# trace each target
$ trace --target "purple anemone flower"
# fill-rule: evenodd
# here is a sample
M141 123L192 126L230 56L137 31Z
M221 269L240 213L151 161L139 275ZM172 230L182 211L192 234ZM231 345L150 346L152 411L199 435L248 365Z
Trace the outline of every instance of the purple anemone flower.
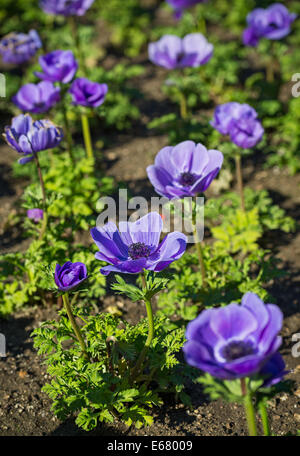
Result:
M243 35L243 41L245 45L256 46L261 38L266 38L272 40L278 40L288 35L291 29L291 25L297 17L295 13L290 13L284 5L279 3L276 3L265 9L261 8L254 9L247 17L248 26Z
M43 210L38 208L33 208L35 209L29 209L27 212L27 217L32 220L36 223L37 223L41 220L42 220L44 215L44 211Z
M23 86L12 99L14 103L19 109L33 113L43 113L47 111L53 107L60 99L60 88L54 86L52 82L47 81L43 81L37 84L30 83Z
M135 222L119 222L119 231L115 224L111 222L102 227L92 228L91 233L93 239L100 251L95 254L96 259L110 263L111 264L101 269L102 274L107 275L111 272L127 273L134 274L139 273L145 269L159 272L181 257L184 253L186 249L187 239L185 235L179 232L173 232L169 234L160 243L160 237L163 226L162 218L157 212L151 212Z
M66 292L76 287L80 284L87 279L87 269L85 263L77 262L73 263L69 261L62 266L58 264L56 265L54 278L57 286L61 291Z
M73 100L73 104L82 106L95 108L101 105L104 101L106 95L108 91L108 86L105 84L100 84L96 82L93 82L85 78L77 78L72 84L69 90L72 96Z
M282 327L283 316L278 306L271 304L265 304L256 294L248 292L243 296L241 305L233 303L225 307L204 310L197 318L188 324L186 332L187 341L183 348L186 360L189 364L202 370L218 378L230 380L250 376L258 373L277 351L282 341L279 333Z
M90 7L93 4L94 0L40 0L40 6L44 12L51 14L68 16L73 15L81 16L85 14L85 13Z
M176 18L180 18L182 14L182 13L185 9L193 6L200 3L203 3L207 0L166 0L167 3L174 9Z
M37 152L53 148L59 144L63 138L63 131L49 120L42 120L34 121L28 114L24 115L22 114L13 118L11 126L6 126L5 129L4 137L9 146L16 150L18 153L24 155L19 161L20 164L24 164L32 160Z
M175 35L164 35L159 41L149 44L148 49L149 59L155 64L168 69L172 69L188 67L198 67L207 63L212 58L214 46L208 42L204 36L200 33L192 33L187 35L182 39Z
M21 64L31 59L35 55L37 51L42 45L40 38L38 34L35 30L30 30L29 34L19 33L13 32L3 37L0 42L0 53L5 63Z
M61 50L55 50L39 58L39 63L42 69L42 72L35 72L35 75L41 79L52 82L57 82L68 83L72 80L76 73L78 68L78 64L76 60L72 51L70 50L65 51Z
M147 168L148 177L155 189L157 193L170 199L181 198L187 196L194 196L207 190L207 189L220 170L223 162L223 155L220 151L214 150L208 150L201 144L196 144L192 141L184 141L174 147L170 146L164 147L157 155L155 159L155 163Z
M210 124L223 135L229 135L232 142L242 148L249 148L253 147L260 142L264 134L264 130L258 118L258 114L252 107L247 104L242 104L235 102L230 102L218 106L215 110L213 119Z
M278 351L272 356L262 368L258 374L265 377L265 381L262 387L269 387L274 385L282 381L285 375L286 375L290 372L285 369L285 363L282 357Z

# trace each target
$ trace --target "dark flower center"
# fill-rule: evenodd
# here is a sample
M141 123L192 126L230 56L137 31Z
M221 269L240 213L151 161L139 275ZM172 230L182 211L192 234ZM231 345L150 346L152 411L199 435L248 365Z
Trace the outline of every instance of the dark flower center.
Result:
M232 361L236 359L244 357L250 355L254 353L254 350L252 344L248 342L238 341L233 341L223 348L222 353L223 357L228 361Z
M196 176L193 174L189 172L185 172L181 174L180 179L180 184L183 186L192 186L194 183L196 179Z
M129 246L128 251L129 257L134 260L141 258L148 257L150 254L150 248L143 243L139 242L137 243L133 243L133 244Z
M39 101L41 102L35 102L34 105L36 108L44 108L45 106L45 102Z

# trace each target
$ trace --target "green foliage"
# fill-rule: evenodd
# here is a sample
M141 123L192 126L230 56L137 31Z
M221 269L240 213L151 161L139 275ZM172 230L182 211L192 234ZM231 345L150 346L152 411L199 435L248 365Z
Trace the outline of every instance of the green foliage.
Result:
M160 294L158 298L158 313L171 317L175 317L173 324L177 326L195 318L202 309L206 308L222 306L239 301L244 293L250 291L258 294L264 300L270 297L263 286L273 279L284 275L284 271L278 268L280 262L271 258L270 252L262 249L257 249L243 258L235 258L227 252L226 248L222 250L206 245L203 250L207 277L207 288L203 289L198 257L195 253L186 252L184 256L172 265L175 271L168 284L168 290Z
M147 368L137 378L131 379L131 372L147 337L147 323L144 319L138 324L133 326L108 314L99 314L95 316L89 316L86 311L74 308L74 314L85 322L81 328L81 332L86 341L89 362L82 357L79 344L74 338L71 326L63 311L60 312L60 320L45 322L33 332L34 344L40 354L44 356L52 382L43 386L43 391L47 393L53 401L52 411L61 419L65 419L69 416L75 415L77 425L87 431L96 427L99 422L110 423L118 419L128 426L134 425L138 428L152 424L151 408L163 405L163 394L173 392L182 400L186 402L189 398L184 391L184 384L187 378L195 378L196 374L193 369L181 364L176 355L180 350L184 342L184 329L166 331L165 318L156 318L154 323L155 335L147 355Z
M213 235L216 240L214 248L231 253L236 253L241 251L244 254L255 251L258 247L257 240L261 237L262 231L259 222L258 210L255 208L250 211L245 212L239 209L235 213L231 213L223 222L222 224L211 229Z
M293 232L296 227L295 220L286 215L285 211L277 205L274 204L267 190L263 190L257 191L250 188L245 188L244 191L246 209L252 218L252 222L256 228L256 232L261 234L271 230L281 230L285 232ZM237 192L227 192L216 198L212 198L208 199L205 205L205 221L207 226L213 226L218 223L223 222L224 229L229 223L238 224L234 220L235 215L240 206L240 198ZM242 223L246 221L246 218L242 218ZM244 223L244 228L246 231L247 227Z
M220 398L228 402L244 403L244 397L242 393L240 379L232 380L223 380L212 377L211 375L207 373L197 379L197 382L204 386L204 393L208 394L211 400L216 400ZM283 391L291 393L292 382L286 380L278 383L268 388L264 387L264 383L265 377L257 375L257 374L249 378L245 378L245 383L247 390L251 395L251 396L256 398L256 408L262 402L266 403L266 401L271 399Z
M104 2L101 0L96 1L96 6L98 6L100 16L108 23L111 28L112 32L111 40L113 45L122 49L126 56L133 57L139 54L142 47L147 41L147 32L151 17L150 11L142 6L140 0L128 0L125 2L122 0L111 0L108 2Z

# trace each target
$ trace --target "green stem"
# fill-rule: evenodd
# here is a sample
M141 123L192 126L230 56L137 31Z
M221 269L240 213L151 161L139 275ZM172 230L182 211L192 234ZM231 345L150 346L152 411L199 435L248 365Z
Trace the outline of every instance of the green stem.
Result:
M94 160L93 148L92 143L90 131L89 122L87 114L83 113L82 113L81 117L82 123L82 128L85 146L86 151L87 155L88 158Z
M186 97L183 91L181 91L180 94L180 115L182 119L186 119L188 115L187 104Z
M241 384L241 388L242 394L244 397L244 404L246 415L248 425L249 435L250 436L257 436L257 429L256 424L255 411L252 399L252 397L251 393L247 391L247 388L245 378L240 378Z
M41 188L42 192L43 204L43 220L41 230L39 236L39 237L40 242L43 238L46 231L48 219L47 210L46 195L45 186L39 161L37 154L35 154L34 157L38 173Z
M198 237L196 221L196 211L197 207L196 202L196 196L195 198L195 214L193 217L193 224L192 222L193 227L193 231L197 253L198 256L201 273L202 279L202 287L205 288L207 287L206 273L206 269L204 261L204 257L203 250L201 242Z
M260 401L259 404L259 411L261 416L263 428L264 435L266 436L270 436L271 434L268 417L267 412L266 404L264 401Z
M244 197L243 180L241 164L241 158L240 154L236 154L235 156L236 170L236 176L237 180L238 190L240 197L240 201L241 209L244 213L245 211L245 202Z
M73 146L73 141L68 118L65 104L65 100L63 99L61 104L62 108L63 119L64 119L65 134L67 142L67 149L71 160L74 165L75 161L72 150Z
M148 320L148 335L144 346L141 352L137 362L131 373L131 380L133 381L139 373L145 359L148 350L150 346L154 336L154 326L153 313L152 309L151 300L145 299L145 302ZM142 279L144 287L146 287L146 281L144 275L142 275Z
M76 50L78 59L79 61L80 67L85 76L87 76L87 69L84 56L82 50L79 33L78 34L78 29L76 21L74 17L73 16L69 16L69 18L68 18L72 33L74 40Z
M74 316L71 309L68 293L66 293L62 295L64 305L69 319L73 328L75 334L81 347L83 353L85 358L89 359L87 352L85 343L78 325L77 324Z

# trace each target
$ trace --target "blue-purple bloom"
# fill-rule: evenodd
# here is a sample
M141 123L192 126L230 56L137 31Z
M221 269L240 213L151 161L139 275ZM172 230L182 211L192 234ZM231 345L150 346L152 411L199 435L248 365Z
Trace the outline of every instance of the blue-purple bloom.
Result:
M285 363L282 357L278 351L272 356L262 368L259 373L259 375L264 376L265 380L262 387L269 387L275 385L283 380L284 376L290 372L285 369Z
M254 9L247 17L248 26L245 30L243 36L243 41L245 45L256 46L261 38L266 38L272 40L278 40L288 35L291 29L291 25L297 17L295 13L290 13L284 5L279 3L276 3L265 9L259 8Z
M17 107L23 111L34 113L43 113L47 111L53 107L60 99L60 88L54 86L52 82L47 81L43 81L37 84L29 83L22 86L15 96L11 99Z
M97 259L111 264L102 268L100 273L107 275L111 272L127 273L134 274L139 273L145 269L159 272L181 257L184 253L186 249L187 239L183 233L177 232L169 233L160 243L160 237L163 226L162 217L157 212L151 212L135 222L119 222L119 231L113 222L108 223L102 227L96 227L91 230L91 235L99 250L95 255Z
M54 82L68 83L72 80L76 73L78 68L78 63L75 58L73 52L70 50L65 51L61 50L55 50L39 58L39 63L42 69L42 72L35 72L36 76L43 80Z
M235 102L230 102L218 106L215 110L213 119L210 124L223 135L229 135L232 142L242 148L249 148L253 147L260 142L264 134L264 130L261 123L258 119L258 115L254 108L253 108L247 104L242 104Z
M189 364L206 372L217 378L231 380L254 375L262 370L272 358L277 351L282 342L282 338L278 335L282 328L283 316L278 306L271 304L265 304L256 294L248 292L243 296L241 305L233 303L225 307L204 310L197 318L188 324L186 332L187 341L183 348L186 360Z
M174 147L170 146L164 147L157 155L155 159L155 163L147 168L148 177L155 189L157 193L170 199L181 198L187 196L194 196L207 190L207 189L220 170L223 162L223 154L217 150L208 150L201 144L196 144L192 141L184 141Z
M38 34L35 30L31 30L28 34L12 32L2 38L0 42L0 53L5 63L21 64L31 59L35 55L37 51L42 45L40 38Z
M83 16L87 10L93 4L94 0L40 0L40 6L44 12L51 14L68 16L72 15Z
M13 118L11 126L5 126L5 132L3 135L8 145L24 156L19 161L20 164L24 164L32 160L37 152L53 148L57 146L61 141L63 137L63 131L49 120L40 120L34 121L28 114L24 115L22 114Z
M159 41L149 44L148 49L149 59L155 64L170 69L189 67L198 67L207 63L212 58L214 46L208 42L204 36L200 33L192 33L187 35L182 39L175 35L166 34Z
M166 0L167 3L173 8L175 12L175 16L178 18L180 18L184 9L191 7L199 3L203 3L207 0Z
M72 96L73 100L73 104L78 105L95 108L99 106L104 102L108 89L107 84L100 84L96 82L91 81L86 78L76 78L72 84L69 90Z
M57 286L61 291L66 292L80 285L83 281L87 279L87 269L85 263L77 262L73 263L69 261L62 266L58 264L56 266L54 278L55 282Z
M35 209L31 209L27 210L27 217L32 220L36 223L37 223L41 220L42 220L44 215L44 211L43 210L38 208L33 208Z

